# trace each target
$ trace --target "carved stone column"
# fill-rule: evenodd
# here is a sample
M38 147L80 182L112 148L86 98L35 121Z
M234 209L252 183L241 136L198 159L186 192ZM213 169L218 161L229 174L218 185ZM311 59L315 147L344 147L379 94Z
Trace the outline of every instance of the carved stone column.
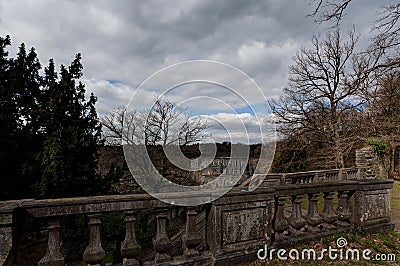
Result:
M275 212L274 229L276 233L275 238L276 240L280 240L283 236L283 232L289 228L289 225L287 220L284 214L286 196L277 196L276 199L275 207L276 211Z
M291 198L292 204L292 213L289 219L288 220L289 223L294 229L299 230L307 224L305 223L307 223L302 214L301 209L301 205L303 197L303 195L292 195L292 200Z
M309 203L308 212L306 218L307 223L315 227L319 225L322 221L322 219L320 215L318 213L318 203L319 193L310 193L309 196Z
M61 239L60 230L61 228L60 223L58 220L48 221L49 226L48 227L48 239L47 250L45 256L39 261L38 265L41 266L64 266L64 258L61 252L62 241Z
M331 224L338 220L338 216L333 210L333 206L334 192L325 192L324 195L324 207L322 215L324 222Z
M139 261L135 258L139 255L141 248L139 244L137 243L135 233L136 212L132 211L133 212L126 212L125 222L126 224L126 233L125 238L121 245L121 254L124 260L123 261L123 265L126 266L134 266L139 265Z
M172 243L169 237L168 238L166 227L167 229L167 215L166 210L158 210L160 211L156 214L157 230L156 236L153 240L154 250L155 248L156 253L155 258L155 262L158 263L169 261L170 261L171 257L168 253L172 248Z
M84 252L83 257L84 262L88 263L90 265L100 265L102 262L105 255L105 251L103 249L101 245L100 231L101 219L101 214L95 214L91 215L88 215L89 219L90 232L90 236L89 243Z
M346 222L348 222L349 221L351 217L351 213L349 209L349 191L339 191L338 194L338 207L336 212L338 215L339 220Z
M185 232L184 239L184 255L188 257L195 256L199 254L199 253L196 249L196 248L200 243L202 239L201 238L197 230L196 220L197 216L197 207L187 207L186 234Z

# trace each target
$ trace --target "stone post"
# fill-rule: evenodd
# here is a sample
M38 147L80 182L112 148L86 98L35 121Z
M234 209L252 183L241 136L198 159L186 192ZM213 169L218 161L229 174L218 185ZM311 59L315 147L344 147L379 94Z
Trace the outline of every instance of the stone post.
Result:
M306 221L303 217L302 213L301 212L301 205L303 197L303 195L301 194L299 195L292 195L292 213L288 221L291 226L297 230L299 230L304 226L305 226L307 222Z
M384 231L393 230L394 226L391 222L391 215L390 192L394 181L390 180L366 180L359 180L358 188L354 195L353 222L356 225L371 233Z
M309 203L308 212L306 218L307 223L315 227L319 225L322 221L322 219L320 215L318 213L318 202L319 194L321 193L310 193L309 196Z
M39 261L38 265L41 266L64 266L64 258L61 252L62 240L61 241L60 228L61 230L60 221L58 220L53 220L48 222L49 226L48 227L48 239L47 250L45 256Z
M196 248L200 243L202 239L201 238L197 230L196 220L197 216L197 207L192 206L187 208L186 233L185 232L184 240L184 255L188 257L190 257L198 255L199 253L196 249Z
M333 206L334 192L325 192L324 195L324 207L322 215L324 222L331 224L335 222L338 218L338 216L333 210Z
M99 266L102 262L105 255L105 251L103 249L101 245L100 231L101 219L101 214L91 214L93 215L88 215L89 219L90 232L90 236L89 243L84 252L83 257L84 262L85 262L92 266L93 265Z
M126 226L126 233L125 238L121 245L121 254L124 260L123 261L123 265L126 266L134 266L139 265L139 261L135 258L139 255L141 248L139 244L137 243L135 233L136 212L134 211L127 211L126 214L125 220Z
M338 214L338 218L340 221L347 222L349 221L351 217L351 213L349 209L349 191L338 191L338 205L336 213Z
M155 260L156 263L160 263L170 261L171 257L168 253L172 248L172 243L170 239L167 234L167 215L166 210L162 209L164 210L159 210L159 211L156 215L157 229L156 236L153 240L153 243L155 251L156 251Z

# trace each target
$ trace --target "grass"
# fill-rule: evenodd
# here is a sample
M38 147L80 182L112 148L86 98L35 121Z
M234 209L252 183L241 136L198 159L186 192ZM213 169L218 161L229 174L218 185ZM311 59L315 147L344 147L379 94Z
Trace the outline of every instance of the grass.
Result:
M360 252L360 260L331 260L327 255L321 260L307 260L301 261L289 260L283 261L276 258L272 260L257 261L245 264L241 264L241 266L281 265L400 265L400 233L396 231L389 231L389 232L373 234L355 233L357 232L351 233L335 234L331 236L321 238L320 240L306 242L286 249L288 253L290 249L294 248L300 251L304 249L308 249L312 248L316 251L318 256L323 249L328 249L330 245L333 248L337 248L336 241L339 237L343 237L347 239L347 244L343 249L344 253L348 249L358 249ZM388 261L362 260L362 251L369 248L372 252L370 256L372 259L375 254L396 254L396 261Z
M392 222L395 223L397 228L400 229L400 181L395 181L395 183L392 189L391 190L391 206L392 218Z

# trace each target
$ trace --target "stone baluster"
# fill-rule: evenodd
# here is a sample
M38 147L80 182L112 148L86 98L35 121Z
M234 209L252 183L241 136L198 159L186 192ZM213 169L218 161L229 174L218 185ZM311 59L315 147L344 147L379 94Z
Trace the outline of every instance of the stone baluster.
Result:
M317 226L322 222L322 218L321 217L318 213L318 203L319 193L311 193L307 196L309 196L309 201L308 212L306 218L307 223L312 226L316 227Z
M334 175L333 173L328 173L330 172L326 173L326 180L324 181L328 182L332 182Z
M338 172L337 179L339 181L346 180L347 178L347 174L345 173L344 175L343 170L341 167Z
M324 195L324 207L322 215L324 222L331 224L338 220L338 216L333 210L333 206L334 192L325 192Z
M155 251L156 251L155 260L156 263L161 263L163 262L170 261L171 257L168 253L172 248L172 243L167 233L167 215L166 210L159 210L159 211L156 215L156 220L157 226L156 237L153 239L153 243Z
M351 213L349 209L349 191L339 191L338 194L338 206L336 212L340 221L347 222L349 221L351 217Z
M275 205L275 210L276 208L275 214L274 229L277 234L275 236L276 240L282 239L284 231L288 229L289 225L287 220L284 214L286 196L277 196L277 197Z
M135 258L140 254L141 249L140 245L137 243L135 233L136 212L134 211L127 211L126 214L125 220L126 226L126 233L125 238L121 245L121 255L123 258L123 266L134 266L139 265L139 261Z
M103 249L101 245L100 231L101 219L101 214L91 214L93 215L88 215L89 219L90 232L90 236L88 245L85 250L83 256L83 260L89 265L96 265L100 266L103 260L105 255L105 251Z
M197 251L196 248L200 243L202 239L201 238L198 231L197 230L196 220L197 216L197 207L192 206L187 208L187 209L186 232L184 238L184 255L188 257L199 255L198 249Z
M305 226L307 222L306 221L303 217L302 213L301 212L301 205L303 197L303 195L301 194L299 195L292 195L291 202L292 200L292 213L289 219L288 220L289 223L294 229L299 230ZM298 231L295 233L299 233Z
M286 185L287 184L286 179L286 174L281 174L280 179L280 185Z
M39 261L38 265L41 266L64 266L64 258L61 252L62 241L61 239L60 228L61 228L59 220L52 220L48 222L49 226L47 227L48 233L48 239L47 250L45 256Z

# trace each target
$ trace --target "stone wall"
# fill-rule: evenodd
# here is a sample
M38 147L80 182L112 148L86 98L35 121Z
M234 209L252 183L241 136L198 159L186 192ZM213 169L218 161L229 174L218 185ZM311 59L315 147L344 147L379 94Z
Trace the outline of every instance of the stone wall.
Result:
M357 168L361 168L364 169L364 177L369 179L370 178L375 179L373 178L380 179L382 176L382 172L383 172L380 166L380 161L378 157L374 151L372 146L369 146L356 150L356 164Z

